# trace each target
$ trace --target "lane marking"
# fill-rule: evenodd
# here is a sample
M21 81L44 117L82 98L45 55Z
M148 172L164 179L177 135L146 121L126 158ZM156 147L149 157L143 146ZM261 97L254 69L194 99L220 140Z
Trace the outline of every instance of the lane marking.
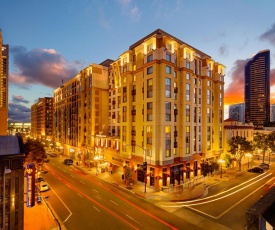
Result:
M79 196L83 198L83 196L81 194L77 193Z
M99 212L100 212L99 208L98 210L93 204L93 208Z
M118 206L118 204L112 200L110 200L111 202Z
M83 184L86 184L82 181L79 181Z

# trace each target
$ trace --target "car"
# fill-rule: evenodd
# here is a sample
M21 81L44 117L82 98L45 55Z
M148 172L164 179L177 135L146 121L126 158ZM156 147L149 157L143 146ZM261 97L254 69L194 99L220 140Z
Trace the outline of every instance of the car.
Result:
M37 197L37 203L41 203L42 202L42 198L39 194Z
M262 163L258 165L258 167L263 168L265 170L269 169L269 164L265 163Z
M42 184L40 187L40 192L44 192L49 190L51 188L46 184Z
M39 182L44 182L44 179L42 177L38 177L37 180Z
M49 171L45 170L41 172L44 174L49 173L47 172Z
M71 159L65 159L64 162L65 165L72 165L73 164L73 160Z
M55 153L53 153L52 152L51 157L57 157L59 156Z
M47 158L46 157L43 161L43 162L48 163L50 160Z
M265 172L264 171L264 169L256 166L257 167L255 167L248 169L248 172L261 173Z

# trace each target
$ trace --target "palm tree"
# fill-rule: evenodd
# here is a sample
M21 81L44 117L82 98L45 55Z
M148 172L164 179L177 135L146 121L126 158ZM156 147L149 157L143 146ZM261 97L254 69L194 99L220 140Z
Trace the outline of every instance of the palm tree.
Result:
M251 142L247 141L245 137L237 136L233 136L229 141L228 139L228 144L230 148L230 149L227 151L233 155L239 167L239 170L241 170L241 165L242 159L246 152L248 152L252 150Z

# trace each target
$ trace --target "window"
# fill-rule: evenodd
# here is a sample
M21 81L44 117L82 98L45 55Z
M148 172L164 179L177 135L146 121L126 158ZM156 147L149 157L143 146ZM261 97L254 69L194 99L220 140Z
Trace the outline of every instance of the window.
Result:
M177 71L174 71L174 78L177 78Z
M186 101L190 101L190 84L186 84Z
M147 75L154 73L153 72L153 67L151 66L152 67L148 67L147 70Z
M166 60L171 62L171 54L168 52L166 52Z
M165 107L166 111L165 118L166 121L171 121L171 102L165 102Z
M211 105L211 90L207 90L207 104L210 105Z
M190 80L190 73L186 73L186 80Z
M190 122L190 105L186 105L186 122Z
M149 52L153 50L153 43L150 43L147 47L147 52Z
M153 96L153 80L152 79L148 79L147 82L147 98L152 98Z
M166 89L165 93L167 98L171 98L171 79L170 78L166 78Z
M152 112L153 107L153 103L152 102L148 102L147 105L147 121L152 121L152 116L153 110Z
M167 74L171 74L172 73L171 68L170 66L166 66L166 72Z
M151 54L147 56L147 62L149 62L153 61L153 54Z

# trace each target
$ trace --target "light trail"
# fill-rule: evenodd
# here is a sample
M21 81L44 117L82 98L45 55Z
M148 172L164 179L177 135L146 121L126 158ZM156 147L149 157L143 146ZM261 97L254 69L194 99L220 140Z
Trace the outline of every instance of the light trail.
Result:
M137 205L128 200L124 197L116 193L109 188L105 186L101 183L100 182L96 182L88 178L83 177L83 175L79 174L80 177L89 181L94 184L96 184L105 190L111 193L135 208L140 211L159 222L170 228L171 229L176 230L178 229L174 226L161 219L149 212L141 208ZM74 190L79 193L83 196L87 198L89 200L95 203L102 208L116 217L126 223L130 226L135 229L139 229L137 227L133 225L129 222L120 216L116 213L104 206L100 203L92 198L82 191L80 190L76 187L71 185L73 190ZM49 166L46 167L50 168L50 174L52 170L59 174L65 179L67 179L67 177ZM61 181L68 186L66 181L60 178Z
M182 201L180 204L176 205L162 205L160 206L167 207L174 207L172 208L185 207L196 206L209 203L214 202L218 200L220 200L232 195L258 182L271 175L273 173L268 173L270 174L267 174L263 177L245 186L226 195L210 200L198 203L188 204L184 204ZM203 198L205 199L203 200L215 197L231 190L233 189L229 189L223 192L212 196L207 198ZM239 186L234 186L237 187ZM197 201L192 201L195 202Z

